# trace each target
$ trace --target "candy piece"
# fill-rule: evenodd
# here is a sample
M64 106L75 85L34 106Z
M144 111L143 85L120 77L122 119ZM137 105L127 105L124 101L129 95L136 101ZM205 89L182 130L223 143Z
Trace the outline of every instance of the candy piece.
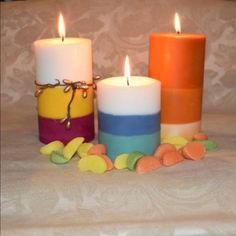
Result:
M155 158L157 157L151 156L144 156L140 158L137 163L136 168L136 172L139 174L143 174L159 168L161 165L159 159Z
M88 154L91 155L105 155L106 153L106 146L103 144L97 144L93 146L89 149Z
M170 151L172 152L167 152L163 157L162 164L165 166L169 166L174 165L184 160L183 156L177 151Z
M112 170L114 168L114 164L113 163L109 157L105 155L100 155L105 161L107 165L107 170Z
M50 156L50 161L55 164L64 164L68 162L68 160L64 158L63 153L63 149L58 149L60 150L54 151L52 152Z
M43 146L43 147L40 148L40 153L44 155L49 155L54 151L58 150L64 147L64 144L60 141L55 141L48 143L49 144Z
M107 164L105 160L101 157L97 155L90 155L85 158L80 159L78 163L78 167L80 170L81 171L91 171L91 172L100 174L104 173L107 169Z
M64 158L68 160L70 160L76 152L79 146L83 143L84 139L83 137L78 137L73 139L65 146L64 151Z
M166 143L162 143L164 144L159 145L155 151L154 155L157 159L161 160L163 157L165 153L172 151L176 151L176 147L172 144Z
M177 151L184 157L183 150L183 148L181 148Z
M206 150L209 151L210 151L214 150L218 148L218 146L216 142L212 140L194 140L194 142L198 142L203 144L204 145Z
M196 133L193 137L193 140L208 140L208 135L202 132L198 132L200 133Z
M91 147L93 147L93 144L91 143L82 143L77 150L77 154L78 154L80 158L82 158L88 155L88 152Z
M140 152L136 151L133 151L135 152L131 152L128 156L127 161L127 166L129 170L134 170L137 162L143 155L144 157L144 154Z
M175 149L179 149L184 146L188 143L188 140L181 136L174 136L176 137L172 137L164 139L162 143L167 143L172 144L177 148Z
M206 151L205 148L204 144L197 142L190 142L183 148L182 152L184 156L186 159L195 160L199 160L203 158L205 154Z
M114 165L116 169L123 169L127 168L127 163L128 155L130 154L124 153L119 155L118 155L115 160Z

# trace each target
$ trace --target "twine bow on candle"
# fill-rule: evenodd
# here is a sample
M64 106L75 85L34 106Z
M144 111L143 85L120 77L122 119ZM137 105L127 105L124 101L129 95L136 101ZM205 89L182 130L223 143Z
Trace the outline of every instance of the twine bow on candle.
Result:
M64 93L67 93L72 90L72 94L69 102L67 106L67 113L66 117L62 118L60 121L60 123L66 123L66 127L68 130L71 126L71 105L75 96L76 90L78 89L82 89L82 96L85 100L87 98L88 92L89 87L92 86L95 91L96 89L96 84L94 83L87 84L85 81L76 81L74 82L67 79L64 79L62 85L58 79L56 79L57 83L53 84L42 84L44 85L38 84L35 80L35 85L36 85L40 88L38 88L35 93L35 97L37 97L41 95L45 88L54 88L58 86L64 86ZM93 80L99 80L101 77L97 75L93 77Z

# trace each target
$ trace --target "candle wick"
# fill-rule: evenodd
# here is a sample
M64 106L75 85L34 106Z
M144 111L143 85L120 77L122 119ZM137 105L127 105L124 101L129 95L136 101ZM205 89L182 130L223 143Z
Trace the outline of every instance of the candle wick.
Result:
M129 76L127 76L127 86L129 86L130 85L129 80Z
M177 34L180 34L180 31L177 31Z
M61 37L62 42L64 42L64 36Z

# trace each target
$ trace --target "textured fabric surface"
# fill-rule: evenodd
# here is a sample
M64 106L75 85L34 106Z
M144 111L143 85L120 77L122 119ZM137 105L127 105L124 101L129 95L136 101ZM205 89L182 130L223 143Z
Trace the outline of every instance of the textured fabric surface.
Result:
M39 154L39 148L43 145L38 141L37 132L37 118L32 107L30 99L26 99L3 111L2 130L2 163L1 167L2 183L1 211L2 215L2 235L119 235L236 235L236 229L236 131L235 123L236 115L215 115L205 114L203 120L203 129L220 144L219 150L207 153L206 158L199 162L186 161L173 167L163 167L149 174L141 175L126 170L120 171L116 170L100 175L79 172L77 168L77 159L73 159L68 165L58 166L51 164L48 157Z
M1 231L4 236L20 235L29 236L54 235L60 236L69 235L113 235L127 236L152 235L232 235L236 235L236 95L236 68L235 64L236 58L236 1L190 0L129 0L100 0L66 0L29 1L22 1L1 3L1 212ZM38 140L36 101L33 96L35 75L34 55L31 46L33 41L40 38L57 37L57 19L59 10L63 12L66 22L68 36L81 36L93 39L93 51L94 73L104 77L122 75L124 55L128 54L131 58L133 75L147 75L149 32L173 31L173 18L175 11L179 12L182 19L184 32L207 34L207 46L205 70L203 130L220 144L219 150L207 153L206 158L198 162L187 161L170 168L161 168L149 174L141 175L126 170L114 171L101 175L79 172L77 168L77 160L73 159L68 165L58 166L51 164L48 158L39 154L39 149L42 145Z

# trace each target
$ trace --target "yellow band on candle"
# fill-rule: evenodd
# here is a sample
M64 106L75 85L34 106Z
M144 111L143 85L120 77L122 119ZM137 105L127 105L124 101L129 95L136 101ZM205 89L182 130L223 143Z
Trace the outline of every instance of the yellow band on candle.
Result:
M72 88L69 92L65 93L64 90L64 85L63 87L47 88L43 90L43 92L39 95L37 100L38 112L39 115L46 118L59 119L66 117L67 113L67 108L72 96ZM93 111L93 88L90 86L87 91L87 97L85 98L84 99L82 95L83 91L82 89L76 89L75 95L71 104L70 111L71 118L80 117L85 116L92 113Z

